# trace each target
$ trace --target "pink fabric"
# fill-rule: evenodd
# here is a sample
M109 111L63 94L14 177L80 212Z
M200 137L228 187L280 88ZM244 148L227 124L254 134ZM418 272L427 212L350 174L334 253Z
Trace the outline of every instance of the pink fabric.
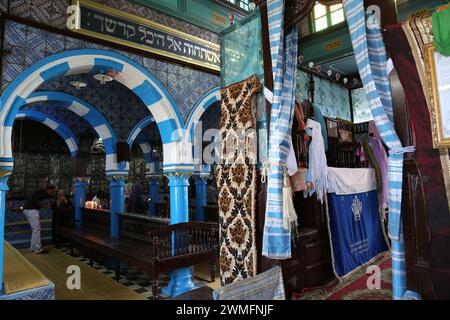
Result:
M381 141L379 133L375 125L374 121L370 121L369 124L369 145L374 155L374 157L380 169L382 181L382 207L385 211L388 207L388 157L385 149ZM374 136L370 136L371 132Z

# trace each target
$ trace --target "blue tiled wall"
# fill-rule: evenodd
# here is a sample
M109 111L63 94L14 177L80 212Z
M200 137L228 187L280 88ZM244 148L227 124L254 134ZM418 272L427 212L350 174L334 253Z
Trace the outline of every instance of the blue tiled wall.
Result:
M5 222L5 240L7 241L16 248L27 248L30 246L31 232L30 226L25 216L22 211L13 211L13 209L19 208L25 204L23 200L6 201ZM43 244L49 244L52 239L52 212L49 208L40 210L41 228L42 229L41 234Z
M89 48L95 48L118 52L137 62L155 75L158 79L167 89L178 106L182 117L186 121L192 108L200 97L214 87L219 85L219 77L214 75L176 64L165 62L142 56L114 50L110 48L73 38L56 34L8 20L5 27L5 49L10 52L3 57L3 72L1 76L1 90L4 91L8 84L29 66L49 55L66 50ZM56 90L66 92L77 96L89 102L105 115L120 139L125 140L132 128L144 117L150 114L140 100L129 90L118 83L114 82L102 85L86 75L79 75L54 80L41 86L38 90ZM63 112L58 109L51 114L67 123L76 132L83 132L87 130L85 125L76 124L77 118L67 112ZM73 80L82 80L88 84L87 88L77 89L68 83ZM47 111L52 107L49 103L33 107L35 110Z

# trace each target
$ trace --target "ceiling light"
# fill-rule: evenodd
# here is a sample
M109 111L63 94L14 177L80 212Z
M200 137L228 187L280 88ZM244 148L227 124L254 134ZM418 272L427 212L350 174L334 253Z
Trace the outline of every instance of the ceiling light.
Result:
M109 76L110 75L100 74L96 74L92 76L94 77L93 78L97 80L102 84L104 84L113 80L113 77Z
M80 89L87 86L87 84L83 82L79 81L71 81L70 84L71 85L78 89Z

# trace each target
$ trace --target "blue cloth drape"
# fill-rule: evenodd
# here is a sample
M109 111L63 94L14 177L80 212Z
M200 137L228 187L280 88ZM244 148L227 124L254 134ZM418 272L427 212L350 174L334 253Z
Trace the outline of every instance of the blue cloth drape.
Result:
M389 191L389 218L388 233L392 242L391 246L393 279L393 299L402 299L406 289L406 279L403 236L401 225L401 208L403 165L403 155L407 152L413 152L413 148L403 148L391 121L388 116L392 109L391 89L389 84L386 66L387 58L385 48L380 30L374 27L366 28L366 20L363 0L343 0L344 10L349 28L356 60L365 91L370 104L372 114L378 130L384 142L390 150L388 169Z
M295 101L295 97L298 44L298 28L294 27L284 39L283 25L284 1L280 0L269 0L267 4L270 42L274 83L273 97L270 121L268 162L271 165L267 179L267 196L265 222L263 233L263 240L262 255L272 259L286 259L291 257L291 229L283 227L283 184L284 168L289 149L289 142L288 138L291 133Z
M336 274L340 277L343 277L366 263L379 254L388 250L382 231L379 213L378 194L376 190L372 191L357 194L345 195L337 195L331 192L328 196L329 212L329 224L332 243L333 262Z

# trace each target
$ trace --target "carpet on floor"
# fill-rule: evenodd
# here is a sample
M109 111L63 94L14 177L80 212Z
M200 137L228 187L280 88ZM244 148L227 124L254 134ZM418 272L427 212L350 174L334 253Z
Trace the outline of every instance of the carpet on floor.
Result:
M340 281L336 280L322 287L306 288L299 293L294 293L292 297L293 300L392 300L392 293L391 289L392 285L392 265L389 252L385 252L377 257L374 261L361 267L361 268ZM367 285L367 281L371 275L367 273L367 267L370 265L377 265L380 267L381 275L381 288L377 289L369 289Z

